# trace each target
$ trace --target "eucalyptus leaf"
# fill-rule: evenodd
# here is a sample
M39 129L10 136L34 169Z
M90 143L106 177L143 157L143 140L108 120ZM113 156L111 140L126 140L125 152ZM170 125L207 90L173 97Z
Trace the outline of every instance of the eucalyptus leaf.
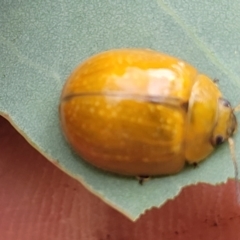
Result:
M20 1L12 0L2 0L0 7L0 111L3 116L9 119L12 123L27 139L36 148L51 161L68 174L82 182L88 189L98 195L106 202L133 220L137 219L145 210L163 205L167 200L176 197L183 187L201 182L212 184L219 184L234 176L233 166L231 162L229 150L227 144L220 148L197 168L188 167L178 175L155 178L140 186L135 179L113 175L97 169L83 161L72 151L62 135L59 122L58 109L60 93L66 79L73 69L83 60L94 54L107 49L127 47L144 48L149 48L164 52L185 60L197 67L199 71L219 80L219 85L227 99L234 105L240 102L240 66L240 2L224 0L212 1L204 0L200 1L182 0L175 1L165 0L130 0L126 1L118 0L24 0ZM239 146L239 134L235 136L236 146ZM236 147L236 152L239 160L240 148Z

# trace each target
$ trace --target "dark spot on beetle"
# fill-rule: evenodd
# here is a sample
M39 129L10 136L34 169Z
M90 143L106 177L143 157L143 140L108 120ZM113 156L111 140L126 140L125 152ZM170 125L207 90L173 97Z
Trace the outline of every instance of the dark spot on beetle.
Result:
M216 227L218 226L218 223L215 221L214 220L213 226Z
M178 231L175 231L175 234L178 235L179 234Z

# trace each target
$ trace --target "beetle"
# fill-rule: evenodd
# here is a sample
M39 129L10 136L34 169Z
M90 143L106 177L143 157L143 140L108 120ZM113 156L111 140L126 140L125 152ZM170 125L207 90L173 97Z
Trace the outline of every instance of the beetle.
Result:
M68 142L83 159L101 169L119 174L135 176L150 176L175 174L182 170L186 162L195 165L211 154L217 146L228 140L231 146L232 157L236 163L234 154L232 137L237 128L237 121L231 104L224 98L215 81L203 74L199 73L195 67L175 57L149 49L113 49L95 55L86 60L75 69L66 82L62 91L60 103L60 116L62 128Z

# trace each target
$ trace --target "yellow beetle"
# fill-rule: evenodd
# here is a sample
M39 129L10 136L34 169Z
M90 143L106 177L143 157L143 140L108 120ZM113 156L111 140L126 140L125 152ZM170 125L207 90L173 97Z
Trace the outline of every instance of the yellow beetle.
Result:
M198 72L194 67L179 59L149 49L116 49L97 54L84 62L71 74L62 91L60 107L60 117L65 136L74 149L88 162L102 169L119 174L138 176L148 176L178 173L186 163L195 164L206 158L220 144L231 137L236 130L237 124L233 109L228 101L224 99L215 82L205 75Z

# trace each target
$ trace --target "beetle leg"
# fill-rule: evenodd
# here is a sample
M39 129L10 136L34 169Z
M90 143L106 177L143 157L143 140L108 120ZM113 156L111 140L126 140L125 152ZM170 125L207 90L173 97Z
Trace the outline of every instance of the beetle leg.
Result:
M144 185L142 184L150 179L150 176L145 175L141 175L136 177L140 185Z
M197 162L194 162L193 165L194 168L197 168L199 166Z

